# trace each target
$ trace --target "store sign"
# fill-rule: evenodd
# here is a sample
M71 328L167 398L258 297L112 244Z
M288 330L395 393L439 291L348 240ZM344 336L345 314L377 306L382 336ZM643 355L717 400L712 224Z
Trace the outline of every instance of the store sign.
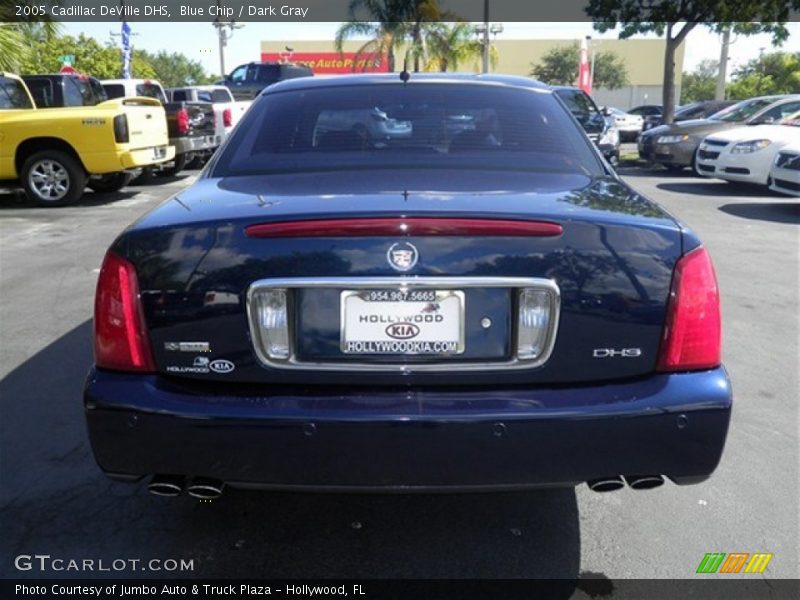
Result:
M340 53L336 52L304 52L282 53L275 52L271 53L261 53L261 62L289 62L307 65L316 74L339 74L369 72L388 72L388 63L385 55L365 53L360 54L351 52Z

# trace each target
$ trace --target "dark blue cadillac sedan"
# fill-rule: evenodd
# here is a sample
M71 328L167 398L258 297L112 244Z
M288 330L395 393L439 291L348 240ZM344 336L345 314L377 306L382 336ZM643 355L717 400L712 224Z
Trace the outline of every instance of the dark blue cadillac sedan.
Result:
M721 458L731 411L731 387L720 360L719 294L709 254L690 230L621 181L602 158L562 102L546 87L523 77L412 75L406 83L396 75L297 79L274 85L263 92L194 185L162 204L125 230L109 249L100 272L95 303L95 365L88 376L84 398L91 443L100 469L117 480L136 481L148 476L153 493L213 498L226 487L334 490L483 490L586 483L596 491L704 481Z

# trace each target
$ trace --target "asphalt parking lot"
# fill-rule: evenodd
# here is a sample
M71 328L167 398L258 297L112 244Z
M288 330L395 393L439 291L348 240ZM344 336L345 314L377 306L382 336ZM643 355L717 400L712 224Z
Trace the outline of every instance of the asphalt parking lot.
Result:
M622 167L621 173L632 185L691 226L706 243L716 264L722 294L724 325L724 358L734 384L734 414L722 463L709 482L681 488L669 483L654 490L595 494L582 485L575 490L473 495L321 495L232 491L211 502L149 496L144 483L128 485L107 481L94 463L87 440L81 402L83 380L91 362L91 321L94 286L104 250L125 225L193 180L192 172L156 186L132 187L104 197L88 193L80 204L62 209L37 209L11 194L0 194L0 477L1 577L78 576L82 574L21 572L14 568L15 555L44 554L67 559L194 559L194 571L187 573L121 572L124 576L258 577L577 578L691 578L706 552L768 552L774 555L762 579L800 577L800 481L798 389L800 201L760 189L641 168Z

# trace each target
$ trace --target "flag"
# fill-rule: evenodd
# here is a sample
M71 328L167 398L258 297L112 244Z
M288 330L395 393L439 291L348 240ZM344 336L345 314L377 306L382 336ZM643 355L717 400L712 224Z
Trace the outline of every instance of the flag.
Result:
M587 94L591 95L592 91L592 85L589 60L588 55L588 47L586 37L581 41L578 81L578 87Z
M132 75L131 70L132 49L130 42L131 29L127 22L123 21L121 30L122 46L122 79L130 79Z

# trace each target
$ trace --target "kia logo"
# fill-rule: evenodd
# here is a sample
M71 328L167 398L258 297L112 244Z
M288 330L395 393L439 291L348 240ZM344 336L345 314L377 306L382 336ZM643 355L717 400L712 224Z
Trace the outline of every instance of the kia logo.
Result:
M395 339L402 340L414 338L420 333L419 327L412 323L406 322L392 324L386 327L385 331L387 335Z

